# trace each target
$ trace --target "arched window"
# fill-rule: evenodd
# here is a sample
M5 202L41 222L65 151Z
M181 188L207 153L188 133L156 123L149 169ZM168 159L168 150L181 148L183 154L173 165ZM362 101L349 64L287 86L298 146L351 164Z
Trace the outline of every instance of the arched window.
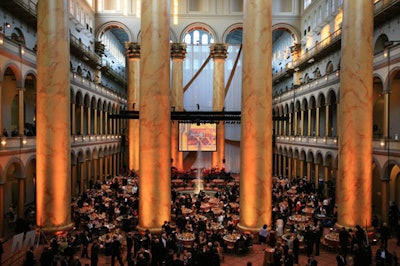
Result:
M184 38L184 42L187 44L198 44L205 45L210 44L214 42L214 40L211 34L207 31L203 29L193 29L186 34Z

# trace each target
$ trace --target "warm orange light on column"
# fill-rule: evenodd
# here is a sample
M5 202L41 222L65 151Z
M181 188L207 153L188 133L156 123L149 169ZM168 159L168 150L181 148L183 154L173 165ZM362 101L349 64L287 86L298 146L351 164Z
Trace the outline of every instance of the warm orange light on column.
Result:
M270 63L272 51L272 41L271 0L247 0L244 15L243 46L243 76L241 130L241 166L240 189L240 220L238 228L255 232L264 224L271 225L272 217L272 99L272 68Z
M182 43L172 43L171 46L172 72L171 104L172 111L183 111L183 63L186 56L186 44ZM172 166L173 166L180 170L183 170L183 152L179 152L179 125L178 121L173 121L171 124L171 150Z
M128 109L136 112L139 108L140 92L140 43L126 43L126 52L128 60L128 89L127 98ZM128 147L128 165L129 169L139 170L139 124L138 120L131 119L127 121L128 127L127 137Z
M140 86L139 151L140 176L139 205L139 230L148 229L153 232L161 232L161 226L165 220L170 220L170 201L171 197L170 186L170 158L171 154L170 101L170 55L168 2L150 1L142 1L142 13L141 17L142 33L140 71Z
M372 204L372 139L373 81L373 32L374 10L372 1L356 0L344 0L344 17L343 21L341 69L339 118L338 123L339 142L338 149L338 167L336 187L336 200L338 208L338 226L344 226L353 227L357 225L368 228L371 224Z
M36 196L37 225L46 231L57 231L72 228L71 215L71 184L70 132L71 128L70 121L70 96L69 79L70 75L69 64L69 49L67 3L63 1L42 0L38 2L38 27L37 82L37 147L36 181L37 187Z

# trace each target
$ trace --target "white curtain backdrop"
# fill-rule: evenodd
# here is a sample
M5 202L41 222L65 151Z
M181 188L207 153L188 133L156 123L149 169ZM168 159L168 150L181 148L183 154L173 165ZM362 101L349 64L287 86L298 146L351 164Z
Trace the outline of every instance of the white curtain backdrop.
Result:
M196 111L199 106L200 111L212 111L213 87L213 61L211 59L206 66L183 95L183 108L187 111ZM240 173L240 124L225 123L225 171L233 173ZM187 54L183 64L183 86L186 86L203 64L209 55L210 49L208 45L187 45ZM229 89L225 99L225 111L241 111L242 65L240 59L239 61ZM230 45L228 49L228 54L225 63L225 84L226 84L232 72L234 65L240 46L238 45ZM202 152L205 154L197 158L203 158L205 162L195 162L195 164L203 163L205 167L211 167L211 153Z

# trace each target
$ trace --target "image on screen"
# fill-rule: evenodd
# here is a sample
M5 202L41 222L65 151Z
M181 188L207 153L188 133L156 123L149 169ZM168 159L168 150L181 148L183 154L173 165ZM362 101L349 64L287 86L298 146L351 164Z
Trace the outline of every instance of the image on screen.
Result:
M217 131L215 123L179 123L179 151L216 151L216 131Z

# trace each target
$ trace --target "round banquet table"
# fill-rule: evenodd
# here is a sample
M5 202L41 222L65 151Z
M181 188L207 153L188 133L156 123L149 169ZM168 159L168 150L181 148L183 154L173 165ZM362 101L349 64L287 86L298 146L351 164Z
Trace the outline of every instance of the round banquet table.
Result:
M308 217L304 215L300 215L296 214L296 215L289 216L289 221L293 222L294 223L305 223L309 221L309 217Z
M330 247L335 248L335 249L339 247L340 244L339 239L339 234L336 232L330 232L324 236L325 243Z
M177 235L177 239L182 241L182 245L186 248L191 248L194 240L195 240L195 234L190 232L184 232L186 233L178 234Z
M270 247L266 247L264 251L264 260L263 265L266 266L273 265L273 255L275 251L275 249Z
M229 234L226 234L223 238L227 246L228 251L229 250L233 250L235 246L236 241L240 238L240 234L238 233L233 233Z

